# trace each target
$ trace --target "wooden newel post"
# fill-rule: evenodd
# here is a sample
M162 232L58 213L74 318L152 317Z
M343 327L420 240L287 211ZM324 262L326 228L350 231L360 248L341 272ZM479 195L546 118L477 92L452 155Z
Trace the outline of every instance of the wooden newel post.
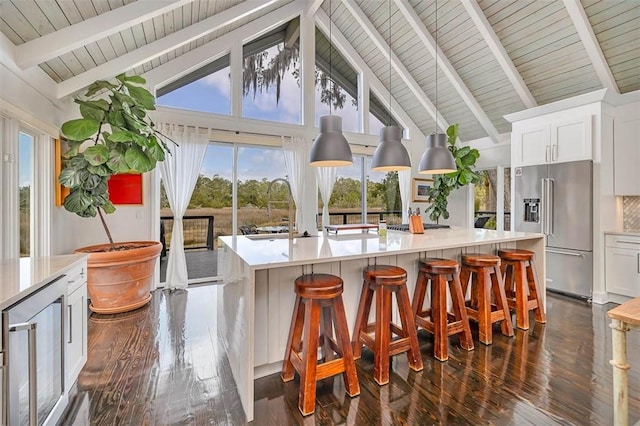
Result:
M610 363L613 367L613 392L614 414L614 426L628 426L628 375L627 371L630 367L627 362L626 343L626 333L629 329L624 322L616 319L612 319L610 327L612 328L612 359Z

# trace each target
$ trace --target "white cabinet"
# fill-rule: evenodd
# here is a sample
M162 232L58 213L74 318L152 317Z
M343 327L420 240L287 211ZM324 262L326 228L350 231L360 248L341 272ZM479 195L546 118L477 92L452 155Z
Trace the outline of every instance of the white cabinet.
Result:
M615 195L623 196L628 195L640 195L640 118L636 113L636 117L623 117L619 119L614 119L614 191Z
M636 297L640 296L640 237L627 235L606 235L606 242L605 256L606 292L632 297Z
M584 160L592 159L592 120L591 115L568 118L557 117L555 118L545 117L513 123L512 143L513 155L513 166L523 166Z
M86 263L71 270L67 275L68 284L67 291L67 319L68 319L66 336L67 340L66 369L66 387L68 391L75 382L87 359L87 328L88 324L87 317L87 296Z

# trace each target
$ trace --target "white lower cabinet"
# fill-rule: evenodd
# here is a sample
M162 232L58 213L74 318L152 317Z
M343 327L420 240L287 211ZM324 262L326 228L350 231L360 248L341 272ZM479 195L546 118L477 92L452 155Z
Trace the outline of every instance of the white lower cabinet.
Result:
M68 275L67 316L67 332L66 375L66 390L68 391L76 381L79 374L87 360L87 325L88 327L87 298L86 265L82 266L70 271Z
M606 286L606 292L631 297L636 297L640 296L640 237L635 236L613 235L606 235L606 242L607 246L605 250Z

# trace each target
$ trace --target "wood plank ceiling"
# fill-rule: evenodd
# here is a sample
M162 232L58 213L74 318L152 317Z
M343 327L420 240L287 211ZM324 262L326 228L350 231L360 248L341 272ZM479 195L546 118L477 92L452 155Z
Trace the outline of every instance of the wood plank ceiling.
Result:
M461 140L469 140L510 131L510 124L502 117L509 113L575 96L605 87L601 75L592 61L599 49L620 93L640 90L640 0L476 0L440 0L437 4L437 35L436 30L436 2L420 0L335 0L322 2L321 10L332 17L334 29L344 36L423 133L428 134L436 130L433 114L426 106L430 101L447 123L459 123ZM256 0L195 0L183 2L181 6L79 47L38 64L56 83L61 83L238 5ZM0 5L0 31L17 46L130 4L134 0L1 0ZM299 2L311 5L318 2L303 0L281 0L137 66L133 71L141 74L163 65L219 37L291 2ZM575 27L576 15L571 16L569 9L574 6L585 13L587 30L592 32L597 43L594 50ZM436 61L427 44L430 38L436 39L440 52L436 84ZM512 66L523 85L516 90L513 75L509 76L507 66ZM391 72L387 51L389 42L395 59ZM502 61L497 60L496 49L507 52ZM496 47L489 38L500 44Z

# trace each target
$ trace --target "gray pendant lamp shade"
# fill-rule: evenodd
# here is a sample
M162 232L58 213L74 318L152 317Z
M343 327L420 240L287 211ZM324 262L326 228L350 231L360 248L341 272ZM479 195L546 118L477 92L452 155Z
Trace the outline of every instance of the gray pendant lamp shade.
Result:
M319 167L327 167L348 166L353 163L353 159L350 147L346 139L342 133L342 117L334 115L325 115L320 118L320 130L319 134L315 139L311 148L309 165Z
M440 133L428 135L426 139L427 147L420 160L418 173L423 174L443 174L455 172L457 169L453 156L447 147L447 135Z
M386 126L380 130L380 142L375 151L371 165L371 170L381 172L405 170L411 169L410 156L401 141L402 135L402 128L395 126Z

